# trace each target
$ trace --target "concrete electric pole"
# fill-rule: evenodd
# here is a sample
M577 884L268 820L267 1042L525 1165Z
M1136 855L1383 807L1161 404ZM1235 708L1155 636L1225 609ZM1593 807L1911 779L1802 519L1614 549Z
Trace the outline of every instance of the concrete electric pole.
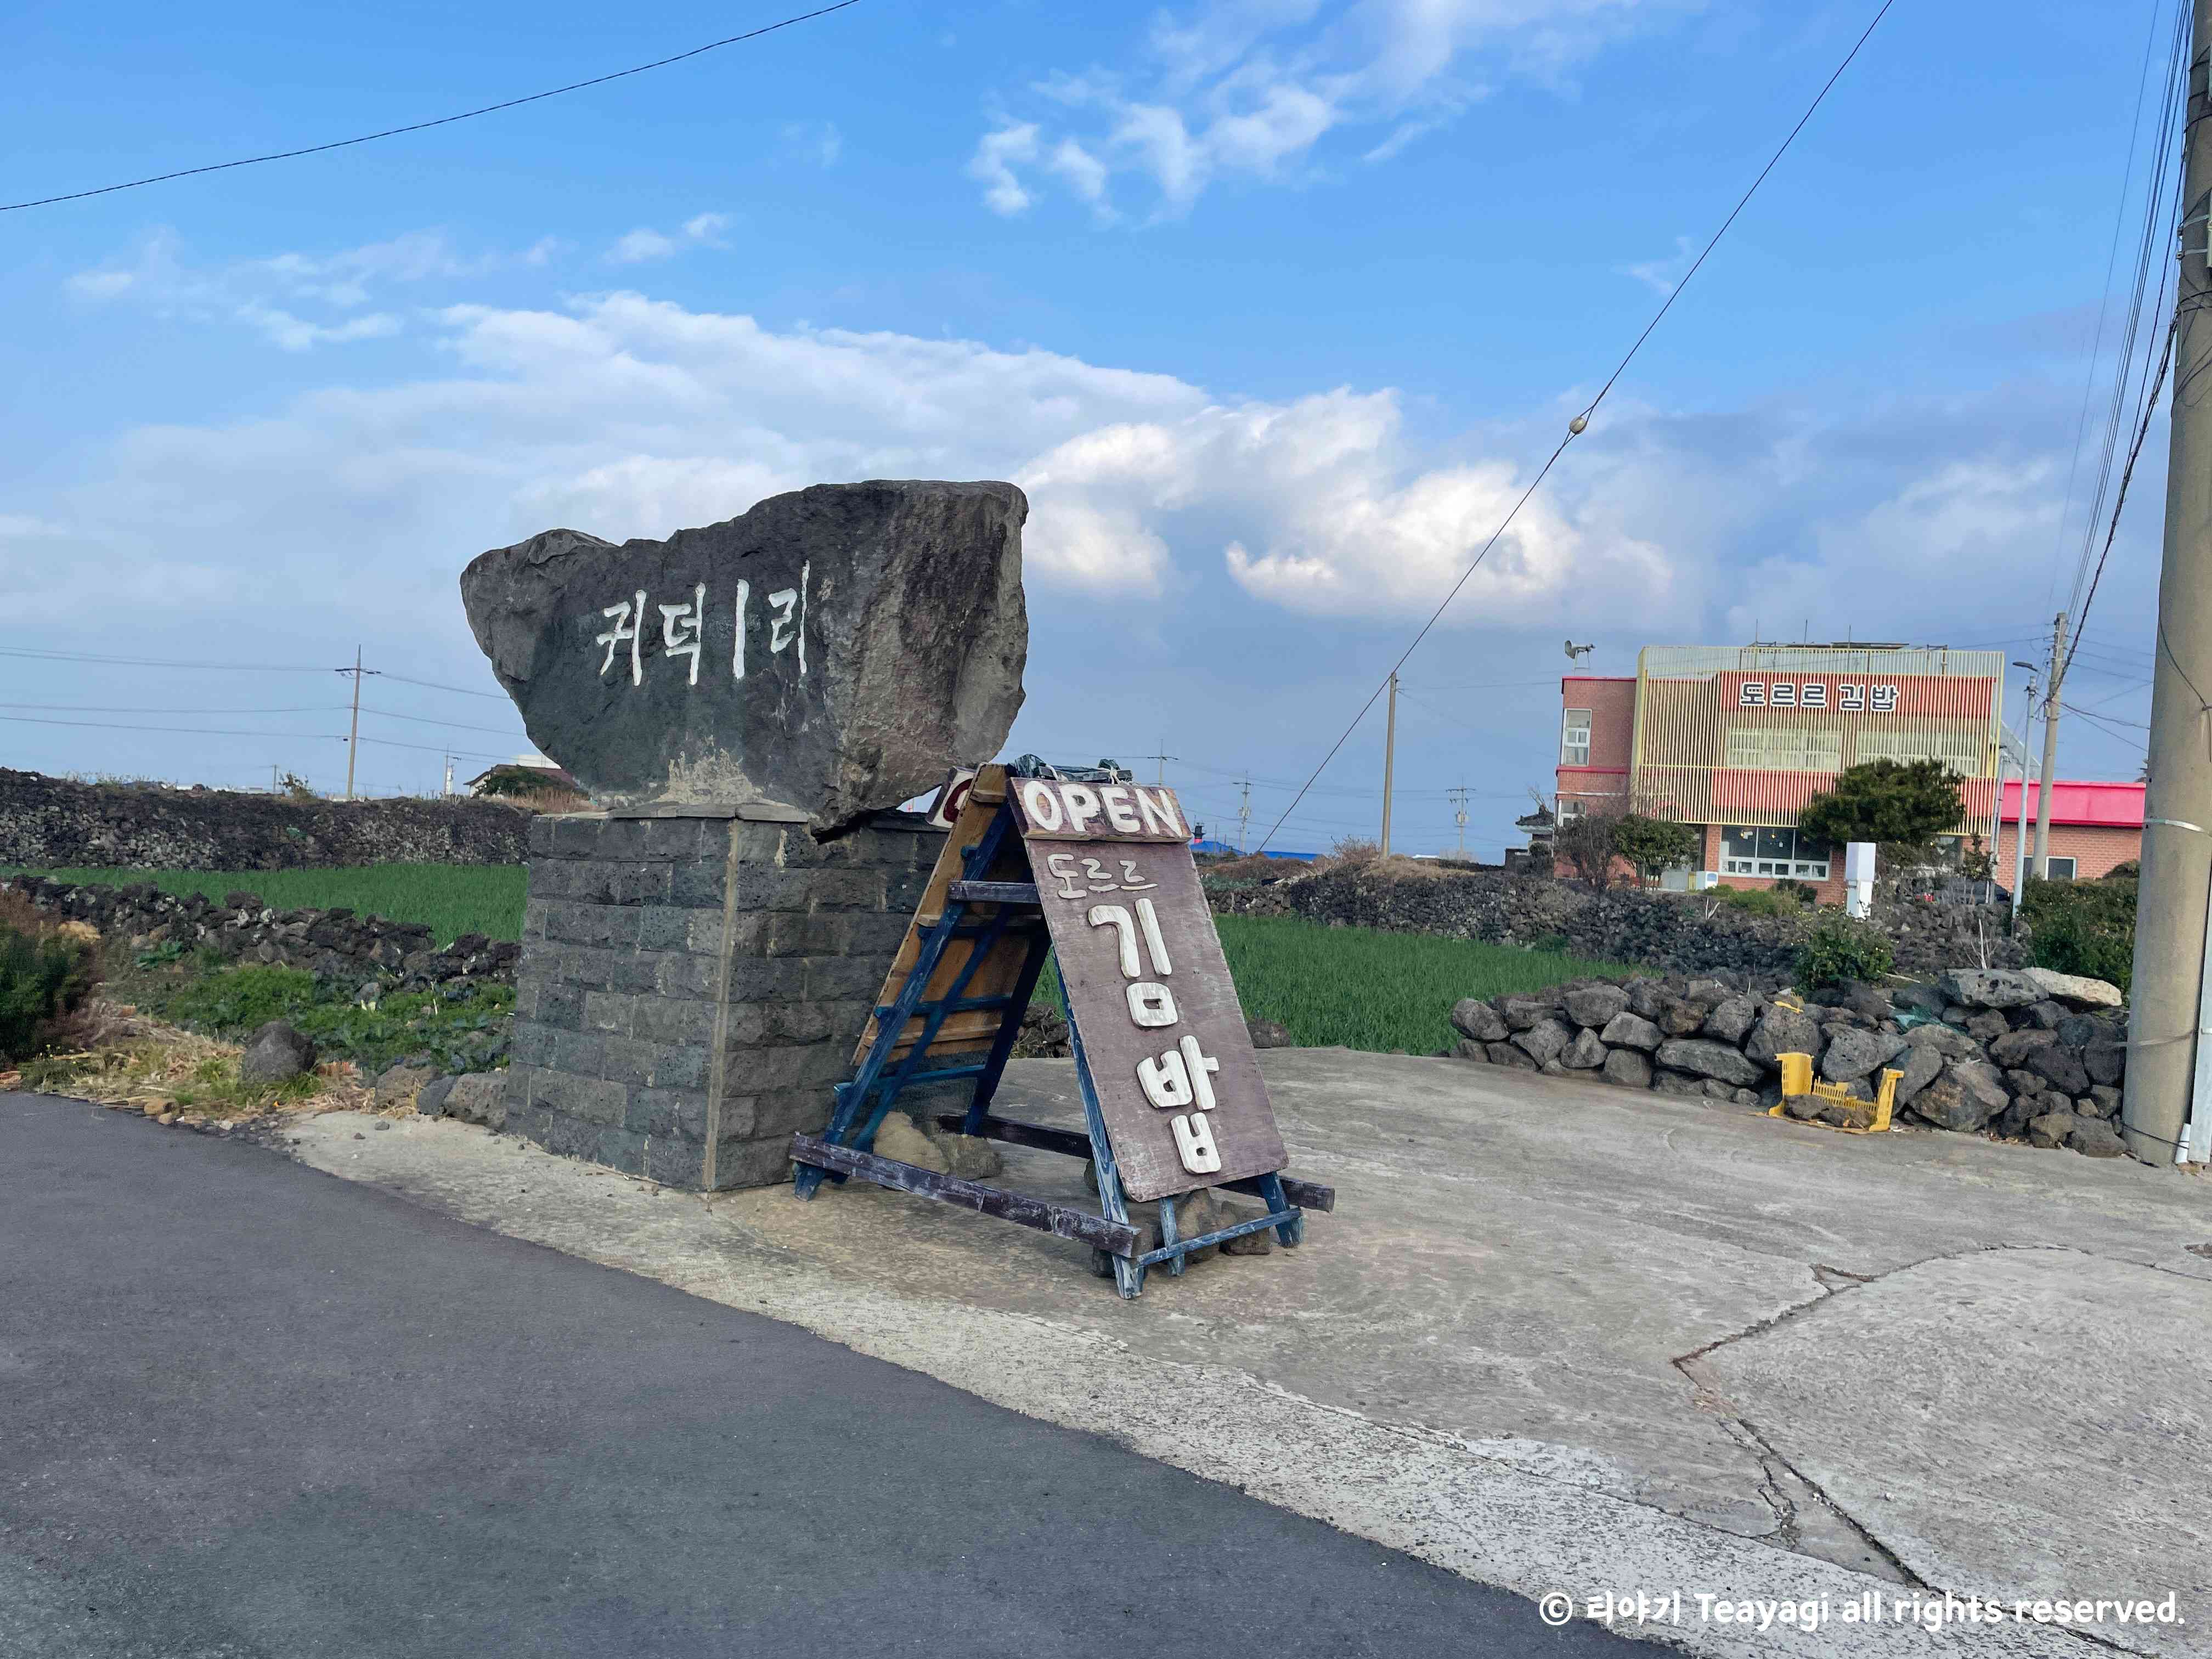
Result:
M2194 0L2184 146L2169 459L2130 1036L2122 1127L2134 1155L2160 1164L2176 1161L2191 1107L2199 1041L2212 862L2212 702L2197 688L2212 686L2212 382L2202 372L2212 349L2212 258L2208 258L2208 205L2212 205L2212 96L2208 96L2208 53L2212 53L2212 0Z
M349 802L355 799L356 762L358 747L358 721L362 672L361 648L357 646L356 664L350 672L353 680L351 722L349 731L347 779L345 798Z
M1457 850L1459 858L1463 860L1466 856L1465 828L1468 818L1466 808L1468 792L1467 787L1462 786L1447 792L1455 805L1455 821L1457 830Z
M1249 797L1251 781L1248 778L1234 781L1240 790L1240 804L1237 811L1239 824L1238 850L1240 857L1245 854L1247 848L1247 835L1250 816Z
M1389 677L1386 736L1385 767L1382 795L1380 850L1382 856L1389 857L1391 847L1392 802L1394 779L1395 713L1398 688L1397 675L1394 669Z
M2033 873L2037 879L2048 878L2049 835L2052 811L2061 686L2064 665L2064 644L2067 625L2067 617L2063 612L2055 617L2044 708L2045 730L2034 842Z

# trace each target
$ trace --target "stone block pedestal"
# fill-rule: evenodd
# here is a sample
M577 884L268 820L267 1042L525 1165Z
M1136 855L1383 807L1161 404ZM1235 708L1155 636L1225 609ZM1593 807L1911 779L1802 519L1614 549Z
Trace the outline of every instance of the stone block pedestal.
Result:
M653 809L652 814L540 816L531 827L528 896L507 1090L507 1127L544 1147L676 1187L711 1190L771 1184L789 1178L789 1136L827 1125L834 1085L850 1076L853 1052L938 855L944 835L908 813L884 813L833 842L819 842L787 808L749 806Z

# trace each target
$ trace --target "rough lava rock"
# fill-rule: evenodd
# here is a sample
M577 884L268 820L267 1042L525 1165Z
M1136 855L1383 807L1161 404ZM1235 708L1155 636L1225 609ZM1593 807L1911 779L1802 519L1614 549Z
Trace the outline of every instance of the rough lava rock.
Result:
M239 1081L247 1084L280 1085L312 1069L316 1061L316 1049L312 1041L283 1020L271 1020L258 1029L249 1041L239 1063Z
M1953 969L1941 975L1941 985L1956 1002L1975 1009L2002 1009L2029 1006L2051 994L2022 970Z
M1509 1029L1503 1017L1485 1000L1469 997L1455 1004L1449 1016L1452 1024L1467 1037L1480 1042L1503 1042L1508 1037Z
M1662 1042L1655 1056L1657 1065L1741 1087L1762 1082L1762 1070L1732 1046L1710 1040L1674 1038Z
M1597 985L1571 989L1563 995L1563 1005L1567 1014L1577 1025L1589 1030L1600 1030L1628 1008L1628 994L1623 988L1609 985Z
M605 806L771 804L804 813L817 830L834 830L937 785L950 763L987 760L999 750L1020 706L1027 641L1019 537L1028 501L1008 483L877 482L814 487L769 498L731 520L620 544L556 528L474 559L459 582L471 629L536 743Z
M2063 974L2043 968L2030 968L2020 970L2022 975L2039 988L2045 996L2080 1007L2119 1008L2124 1004L2124 996L2115 984L2099 979Z
M1626 1048L1649 1053L1657 1048L1665 1037L1657 1026L1632 1012L1625 1010L1607 1023L1600 1034L1601 1041L1611 1048Z

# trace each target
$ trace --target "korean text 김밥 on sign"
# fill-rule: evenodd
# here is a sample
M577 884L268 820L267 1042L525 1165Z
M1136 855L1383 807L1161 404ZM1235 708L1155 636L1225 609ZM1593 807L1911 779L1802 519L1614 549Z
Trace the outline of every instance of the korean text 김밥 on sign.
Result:
M1188 848L1189 826L1171 789L1028 778L1008 781L1077 1029L1127 1198L1139 1202L1281 1170L1287 1161L1243 1018Z

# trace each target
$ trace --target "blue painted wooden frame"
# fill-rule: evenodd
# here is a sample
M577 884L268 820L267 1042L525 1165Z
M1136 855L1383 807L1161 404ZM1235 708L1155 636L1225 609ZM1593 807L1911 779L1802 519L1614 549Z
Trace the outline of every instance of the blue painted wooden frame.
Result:
M917 1085L973 1077L976 1085L962 1127L970 1135L981 1130L1039 976L1053 954L1048 933L1036 930L1014 989L1005 996L963 997L969 981L1021 914L1016 904L995 900L997 914L970 926L967 920L969 902L949 895L938 921L924 931L915 962L893 1002L877 1007L878 1036L851 1081L836 1086L834 1115L821 1139L831 1146L866 1153L900 1093ZM1127 1255L1106 1251L1119 1294L1125 1300L1139 1296L1149 1267L1164 1264L1172 1277L1182 1274L1191 1252L1273 1227L1285 1248L1302 1243L1304 1212L1287 1200L1279 1172L1256 1178L1267 1214L1190 1239L1180 1237L1174 1196L1158 1201L1159 1247ZM1063 978L1057 987L1068 1030L1102 1212L1113 1223L1129 1225L1128 1205L1073 1007ZM1000 1030L983 1060L926 1071L920 1068L945 1019L956 1012L993 1008L1004 1009ZM1002 805L975 844L962 850L963 879L981 882L1014 828L1012 805ZM943 997L926 1003L927 988L949 944L958 938L975 941L967 960ZM842 1185L847 1175L801 1161L794 1172L794 1193L800 1200L812 1200L825 1178ZM892 1069L889 1056L916 1016L924 1022L906 1058Z

